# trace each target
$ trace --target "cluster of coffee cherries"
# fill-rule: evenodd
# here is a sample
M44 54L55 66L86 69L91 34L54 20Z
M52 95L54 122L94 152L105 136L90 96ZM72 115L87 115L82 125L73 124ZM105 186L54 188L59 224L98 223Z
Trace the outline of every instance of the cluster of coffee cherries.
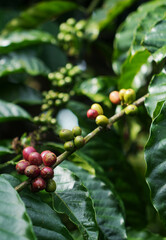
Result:
M136 105L132 104L135 100L136 98L136 94L134 90L132 89L122 89L119 91L113 91L109 94L109 98L112 103L115 104L121 104L122 106L127 105L124 110L126 115L133 115L137 113L138 111L138 109Z
M80 134L82 134L82 129L78 126L74 127L72 130L64 129L60 130L59 135L60 139L65 142L64 145L64 149L67 151L73 151L77 149L79 149L84 146L85 142L84 137Z
M23 155L23 160L20 160L16 165L16 170L19 174L26 175L29 179L33 180L31 182L31 189L33 192L37 192L45 189L48 192L54 192L56 189L56 184L54 180L53 181L54 172L51 165L55 164L55 163L57 159L56 155L52 152L48 150L43 151L41 154L37 152L35 148L31 146L27 146L29 147L24 148L22 153Z
M109 122L109 119L104 115L102 114L104 113L103 110L103 109L100 104L96 103L95 102L87 112L87 117L92 120L95 120L97 125L99 126L106 127Z
M84 35L86 22L85 20L81 20L77 22L76 21L74 18L69 18L67 21L61 24L60 25L59 30L60 28L60 31L57 37L59 42L59 45L66 51L69 56L77 56L79 52L80 48L82 44L82 40L84 39Z

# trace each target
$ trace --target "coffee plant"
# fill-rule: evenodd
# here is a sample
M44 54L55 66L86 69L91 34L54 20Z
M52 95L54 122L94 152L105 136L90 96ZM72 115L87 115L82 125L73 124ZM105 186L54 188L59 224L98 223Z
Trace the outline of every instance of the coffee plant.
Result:
M0 240L136 240L166 240L166 53L166 0L90 0L82 0L16 1L0 0L0 7L0 193Z

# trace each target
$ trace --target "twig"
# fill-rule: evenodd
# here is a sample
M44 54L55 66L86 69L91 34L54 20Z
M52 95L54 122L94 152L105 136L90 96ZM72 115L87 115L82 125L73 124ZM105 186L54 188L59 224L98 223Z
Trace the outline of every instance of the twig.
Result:
M89 142L92 138L98 134L98 133L107 128L110 129L114 122L115 122L122 118L125 113L124 108L122 111L116 114L109 118L109 123L106 128L102 127L98 127L96 128L86 136L84 137L85 143L85 144ZM66 159L67 157L71 155L74 151L71 152L67 151L66 151L62 153L62 154L57 157L57 161L56 162L52 167L53 169ZM28 179L17 186L16 185L15 190L19 192L20 191L29 184L30 184L31 181ZM139 106L145 101L145 98L149 95L147 94L137 100L133 103L134 105Z
M0 169L4 168L10 165L15 165L15 162L19 160L21 158L21 154L18 155L14 158L11 160L4 163L0 164Z

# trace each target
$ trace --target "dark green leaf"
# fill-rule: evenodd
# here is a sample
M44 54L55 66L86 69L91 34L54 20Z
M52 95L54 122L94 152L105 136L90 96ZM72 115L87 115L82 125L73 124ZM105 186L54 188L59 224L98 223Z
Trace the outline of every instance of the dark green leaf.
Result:
M1 239L16 240L35 240L36 238L33 231L31 221L26 211L24 204L20 198L18 194L9 183L7 180L5 180L1 175L0 180L0 220L1 224L0 231Z
M10 154L14 152L10 149L4 146L0 146L0 156L7 154Z
M7 53L11 51L35 44L46 43L50 43L55 44L56 42L54 36L46 32L38 30L31 30L27 31L14 31L10 33L4 34L0 36L0 53Z
M88 240L94 240L98 239L98 228L96 223L95 214L92 201L90 197L89 196L87 189L83 186L78 177L75 175L70 171L61 167L57 167L54 171L55 174L54 179L56 181L57 185L57 189L54 196L54 207L56 211L60 213L64 213L68 215L71 221L77 225L79 230L82 234L83 235L83 239Z
M30 115L24 110L20 107L14 104L10 103L0 100L0 122L9 121L11 120L24 119L30 120Z
M166 240L166 238L164 237L162 237L156 234L154 234L150 232L145 230L143 231L130 230L129 232L128 230L128 240Z

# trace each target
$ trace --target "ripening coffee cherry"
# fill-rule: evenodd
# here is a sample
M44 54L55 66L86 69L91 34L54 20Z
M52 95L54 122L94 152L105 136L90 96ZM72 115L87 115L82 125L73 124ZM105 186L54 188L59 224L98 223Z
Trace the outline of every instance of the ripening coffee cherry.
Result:
M76 148L75 147L73 140L72 141L68 141L64 143L64 149L67 151L72 151Z
M85 142L84 137L82 136L76 136L74 140L74 144L77 149L78 149L84 146Z
M24 174L24 172L27 166L28 167L30 165L29 161L24 160L20 160L16 165L16 171L20 174Z
M74 138L73 132L70 130L67 129L63 129L59 132L59 136L61 140L66 142L67 141L73 140Z
M29 161L31 165L37 165L38 166L42 164L42 159L41 155L37 152L33 152L29 155L28 160Z
M31 186L32 187L32 191L34 192L37 192L42 190L46 188L46 184L45 180L41 177L37 177L39 178L34 179Z
M48 192L54 192L56 189L56 184L54 180L53 179L49 179L46 183L46 188L44 189Z
M133 101L134 103L134 101L136 98L136 94L134 90L132 89L127 89L124 95L124 102L127 104L131 104Z
M46 153L42 159L45 166L51 166L55 163L57 159L56 155L52 152L47 152L49 153Z
M126 89L121 89L119 92L119 96L121 101L124 101L124 95L126 91Z
M26 168L24 172L26 176L30 178L34 178L38 176L39 176L40 172L40 170L38 166L34 165L31 165L27 167Z
M97 119L95 118L99 115L97 111L92 109L89 109L87 112L87 117L92 120Z
M44 157L46 153L47 153L52 151L46 150L44 151L40 154L42 158Z
M102 115L103 113L103 109L100 104L95 103L95 104L92 105L91 108L92 109L97 111L98 113L98 115Z
M40 173L40 174L43 179L49 179L53 178L54 174L54 172L52 168L45 166L47 167L43 167Z
M125 109L125 114L128 115L133 115L137 114L138 111L138 107L132 104L130 105L128 105Z
M73 128L72 131L74 136L78 136L82 134L82 129L78 126L77 126Z
M121 102L120 98L119 93L118 91L112 91L109 95L109 97L110 101L114 104L120 104L120 100Z
M105 127L109 122L109 119L104 115L100 115L98 116L97 116L96 120L96 124L99 126Z
M35 152L36 152L36 149L31 146L27 146L29 147L24 148L22 154L23 152L23 158L26 160L28 160L28 158L30 154L30 153Z

